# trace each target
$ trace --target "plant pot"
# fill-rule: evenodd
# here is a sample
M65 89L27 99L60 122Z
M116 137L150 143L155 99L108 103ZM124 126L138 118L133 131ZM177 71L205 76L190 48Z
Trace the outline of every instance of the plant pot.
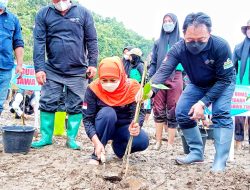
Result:
M183 148L185 154L189 154L190 150L189 152L189 147L186 142L185 138L183 134L181 134L181 136ZM208 135L205 133L201 133L201 135L203 143L203 152L205 150L205 146L207 138Z
M207 135L207 140L213 140L214 138L213 130L214 132L213 128L214 130L213 125L210 125L208 129L206 129L206 130L202 128L200 129L201 133L206 134L207 133L208 137Z
M4 126L3 128L2 126L3 136L2 134L4 151L6 153L22 153L26 154L29 152L35 129L34 127L28 126Z

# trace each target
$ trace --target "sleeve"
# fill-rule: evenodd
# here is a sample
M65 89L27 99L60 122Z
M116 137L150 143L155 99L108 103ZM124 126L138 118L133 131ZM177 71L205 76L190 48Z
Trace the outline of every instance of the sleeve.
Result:
M89 87L86 90L84 101L83 110L83 121L85 129L87 135L90 139L96 134L95 119L97 114L97 110L96 95L91 91Z
M13 38L13 49L15 49L19 47L24 47L24 42L22 36L22 29L19 21L15 16L15 28Z
M148 70L148 75L150 79L156 72L157 64L157 53L158 47L157 43L154 43L153 49L152 50L152 54L150 66Z
M179 52L177 51L178 47L177 46L175 47L173 46L167 54L160 67L152 78L152 83L155 84L164 84L165 82L171 75L180 61L178 60ZM154 88L153 89L153 90L155 94L158 90Z
M233 53L232 60L233 64L234 64L236 71L237 74L238 72L239 65L237 64L239 64L238 61L240 60L239 51L240 47L238 46L236 46Z
M89 61L89 66L97 67L98 57L98 44L96 28L95 27L93 17L89 11L88 12L87 10L86 15L87 13L84 28L84 32L85 36L84 37L84 41L85 41L88 54L87 56Z
M140 110L138 122L140 127L144 126L143 125L144 120L145 116L145 110L143 108L143 103ZM132 103L130 106L131 112L131 119L132 117L131 121L131 123L134 118L137 104L136 103Z
M44 20L42 11L40 11L36 16L35 20L35 24L33 33L34 37L34 42L33 57L34 65L36 73L40 71L44 71L45 61L45 56L46 38L47 33L46 29L46 25L45 20Z
M226 42L223 46L218 47L217 52L217 60L215 60L216 68L215 67L216 76L216 82L215 83L205 95L201 100L206 106L208 106L217 99L230 84L232 82L235 80L235 68L231 59L232 56L231 51L229 46Z

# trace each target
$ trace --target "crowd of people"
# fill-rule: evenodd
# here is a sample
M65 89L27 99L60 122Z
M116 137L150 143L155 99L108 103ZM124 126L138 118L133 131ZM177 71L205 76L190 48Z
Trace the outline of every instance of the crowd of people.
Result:
M53 133L55 124L55 112L60 111L63 104L63 111L67 113L67 136L66 147L79 151L81 147L76 140L79 128L83 121L86 133L93 144L93 152L90 163L98 165L105 154L105 147L111 139L113 151L119 159L123 157L130 136L134 137L131 149L132 153L145 150L149 145L149 138L147 134L142 128L145 116L150 114L152 109L156 133L155 149L159 151L162 145L163 128L168 131L168 141L166 149L172 152L177 126L181 130L189 147L189 154L183 157L176 157L176 163L181 165L199 163L204 161L204 155L203 144L197 121L205 121L204 111L207 107L212 106L211 118L214 129L214 144L216 152L211 170L215 172L225 170L234 130L233 121L230 113L231 107L231 100L236 84L249 86L250 80L249 74L250 54L250 21L241 29L245 37L243 42L236 46L232 55L228 42L222 38L211 34L212 24L211 18L206 14L202 12L187 14L182 27L184 38L180 38L180 31L177 16L171 12L163 16L160 32L160 38L155 41L150 56L150 62L147 66L146 80L154 84L163 84L171 89L167 90L154 88L143 98L140 88L144 70L143 52L139 47L127 46L123 49L123 58L115 57L105 57L98 65L98 39L93 17L89 10L78 4L73 3L69 0L52 0L50 5L42 8L36 15L34 29L34 45L33 58L37 82L42 86L39 104L40 116L40 140L32 143L31 148L40 148L52 144ZM8 0L0 0L0 30L2 34L0 50L0 115L3 110L3 106L11 79L11 73L14 66L14 51L17 64L16 71L21 77L24 51L24 44L20 24L17 17L7 9ZM26 117L34 112L34 93L30 91L19 91L14 97L10 104L10 111L16 114L17 119L22 116ZM248 117L236 117L235 128L235 136L237 141L244 141L244 124L248 122ZM150 98L149 107L145 106L141 108L138 122L133 121L137 103L148 101L146 100ZM27 101L22 101L25 95Z

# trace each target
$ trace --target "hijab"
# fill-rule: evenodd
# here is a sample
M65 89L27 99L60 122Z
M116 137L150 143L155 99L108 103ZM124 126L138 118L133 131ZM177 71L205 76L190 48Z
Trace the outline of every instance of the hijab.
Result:
M139 91L140 87L139 83L135 80L131 79L128 79L126 74L122 63L119 57L108 57L103 59L100 63L98 67L98 74L99 78L98 78L89 85L90 88L98 98L108 105L111 106L123 106L131 103L135 101L135 96L138 91ZM119 78L120 82L120 83L117 89L113 92L109 92L103 89L101 84L100 81L102 78L107 78L110 77Z

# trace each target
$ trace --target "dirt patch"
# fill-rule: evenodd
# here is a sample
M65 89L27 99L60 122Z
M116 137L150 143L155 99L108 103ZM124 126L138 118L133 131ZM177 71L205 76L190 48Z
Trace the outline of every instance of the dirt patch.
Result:
M177 155L183 155L183 150L180 137L177 137L175 147L172 153L166 151L166 143L165 141L160 151L153 150L154 138L153 140L154 130L153 125L149 125L146 129L151 138L149 148L143 152L133 154L131 158L129 172L127 178L120 181L114 180L105 180L103 177L103 166L94 166L86 165L93 150L91 142L87 137L83 128L80 129L78 139L82 144L83 149L80 151L74 151L65 147L66 137L54 137L54 144L38 150L32 149L27 155L17 154L7 154L2 152L3 148L0 143L0 189L23 189L27 190L32 189L67 189L71 190L86 189L109 190L116 189L134 189L138 190L155 189L163 190L167 189L171 190L182 189L213 190L233 190L250 190L250 155L247 147L243 150L239 151L235 153L235 161L229 163L226 172L214 174L209 171L212 164L214 152L213 142L208 139L205 150L205 161L203 164L187 166L180 166L176 165L174 160ZM108 156L105 171L106 172L120 173L122 161L115 157L110 146L107 147ZM13 124L22 122L19 120L14 120L12 115L5 111L0 120L0 126ZM34 119L30 119L27 123L32 124Z

